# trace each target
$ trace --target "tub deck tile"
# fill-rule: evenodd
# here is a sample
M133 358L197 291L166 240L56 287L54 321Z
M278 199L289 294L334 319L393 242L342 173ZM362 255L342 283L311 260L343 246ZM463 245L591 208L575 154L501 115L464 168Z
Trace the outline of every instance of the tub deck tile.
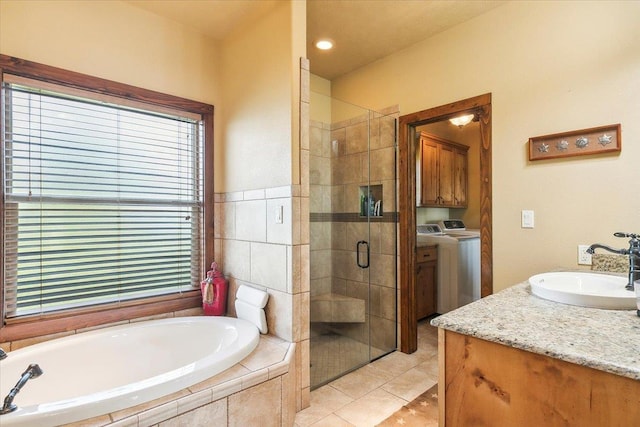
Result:
M211 378L196 384L188 388L190 391L195 392L207 389L219 384L239 378L252 372L252 371L243 366L238 364L219 374Z
M242 390L244 390L251 387L266 381L269 379L269 374L268 367L260 370L256 371L242 377Z
M136 416L132 416L109 424L102 424L105 425L109 425L109 427L137 427L139 426L137 414ZM84 423L80 425L84 427Z
M256 349L248 356L240 362L241 365L252 371L258 370L277 363L283 360L288 350L270 340L261 339Z
M178 402L178 412L179 414L187 412L198 407L203 406L207 404L212 402L212 394L210 389L204 389L206 390L199 391L179 399Z
M176 417L178 414L178 404L176 400L172 402L168 402L145 411L138 414L138 427L145 427L152 426L162 421Z
M99 416L93 418L72 423L65 424L65 427L99 427L111 424L111 420L110 415L107 414ZM134 424L137 426L137 417Z
M262 335L258 346L252 354L233 367L211 378L180 391L158 399L106 415L66 425L66 427L100 427L108 425L112 427L144 427L149 426L172 427L186 425L199 425L194 420L204 418L209 419L214 413L216 421L213 425L225 425L222 420L226 419L228 426L240 425L257 415L263 422L267 416L268 424L274 422L279 427L281 422L288 426L295 415L295 406L286 404L282 407L284 401L295 404L292 393L293 381L295 374L294 358L296 345L276 337ZM254 400L258 396L265 402L259 401L260 410L256 413L249 411L240 403Z
M181 390L171 394L139 405L111 413L111 416L114 421L120 420L136 414L142 413L148 410L150 410L168 403L173 403L181 398L192 394L187 390Z
M268 375L269 379L272 379L278 376L280 376L289 372L289 363L285 361L269 366L268 369Z
M242 379L241 377L216 385L211 388L213 401L226 397L234 393L236 393L242 390Z

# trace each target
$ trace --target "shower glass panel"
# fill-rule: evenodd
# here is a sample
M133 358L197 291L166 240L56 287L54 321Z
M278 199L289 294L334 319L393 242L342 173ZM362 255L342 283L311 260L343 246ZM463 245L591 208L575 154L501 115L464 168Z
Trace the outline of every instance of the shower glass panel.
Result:
M316 388L396 349L397 302L396 270L397 260L396 157L397 111L391 108L383 114L352 105L312 92L311 108L309 177L310 187L310 249L311 298L310 305L311 335L310 339L311 387Z

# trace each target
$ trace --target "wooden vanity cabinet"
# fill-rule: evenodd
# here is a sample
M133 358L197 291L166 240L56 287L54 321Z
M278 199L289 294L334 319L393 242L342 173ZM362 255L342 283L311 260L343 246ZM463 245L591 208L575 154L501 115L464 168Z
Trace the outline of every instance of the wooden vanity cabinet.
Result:
M437 246L427 246L425 247L418 247L416 250L416 316L418 320L436 313L437 309Z
M436 207L446 207L463 208L467 206L468 147L421 131L420 136L421 206Z
M439 328L439 379L438 384L439 426L540 426L551 427L569 426L590 427L638 425L640 418L640 381L565 361L446 330Z

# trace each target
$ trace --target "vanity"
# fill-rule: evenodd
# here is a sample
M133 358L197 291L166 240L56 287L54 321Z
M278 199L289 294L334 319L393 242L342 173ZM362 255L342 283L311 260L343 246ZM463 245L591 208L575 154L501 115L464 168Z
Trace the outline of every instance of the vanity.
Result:
M439 426L631 426L640 423L640 319L634 310L607 310L569 305L547 300L534 295L527 281L433 319L431 324L438 327L439 351Z

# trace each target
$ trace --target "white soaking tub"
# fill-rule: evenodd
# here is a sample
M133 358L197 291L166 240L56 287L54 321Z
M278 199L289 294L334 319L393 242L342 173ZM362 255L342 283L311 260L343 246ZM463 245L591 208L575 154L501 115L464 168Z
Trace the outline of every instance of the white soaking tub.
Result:
M44 373L40 377L30 379L14 399L17 410L0 416L0 425L4 427L19 426L53 426L91 418L141 404L175 392L205 380L233 366L252 352L259 342L259 332L256 326L242 319L223 317L196 316L144 321L86 332L41 343L8 353L8 357L0 362L0 402L10 391L30 364L37 363Z

